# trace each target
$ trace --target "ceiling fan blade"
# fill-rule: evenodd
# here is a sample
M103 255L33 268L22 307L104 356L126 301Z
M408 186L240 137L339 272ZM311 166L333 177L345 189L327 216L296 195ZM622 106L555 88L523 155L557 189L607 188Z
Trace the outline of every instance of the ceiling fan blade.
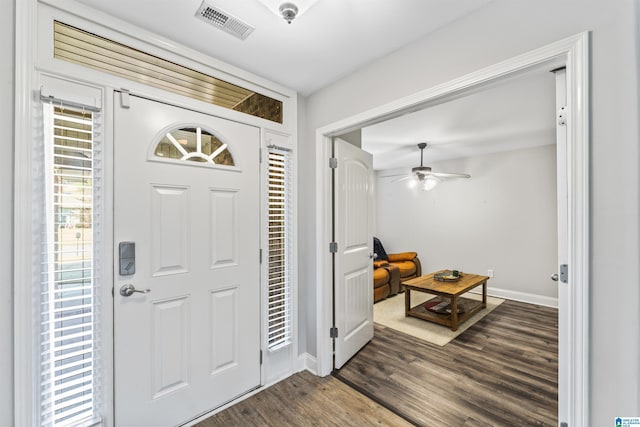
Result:
M406 175L406 174L399 178L397 178L391 181L393 184L393 182L397 182L404 181L410 179L414 177L414 175Z
M429 172L429 176L430 175L440 178L470 178L470 174L454 173L433 172Z

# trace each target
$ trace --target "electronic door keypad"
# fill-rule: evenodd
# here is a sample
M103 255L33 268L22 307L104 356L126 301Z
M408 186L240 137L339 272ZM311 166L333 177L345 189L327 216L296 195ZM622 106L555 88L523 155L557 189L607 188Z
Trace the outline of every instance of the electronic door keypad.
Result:
M122 276L132 275L135 274L135 242L119 242L119 274Z

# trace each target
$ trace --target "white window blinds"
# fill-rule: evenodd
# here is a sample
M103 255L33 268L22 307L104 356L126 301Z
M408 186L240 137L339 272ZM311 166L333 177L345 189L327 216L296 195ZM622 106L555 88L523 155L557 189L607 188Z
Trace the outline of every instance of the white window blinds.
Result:
M276 147L269 147L268 182L268 341L268 348L273 349L288 344L291 339L292 326L291 321L291 235L292 202L291 193L291 156L290 151Z
M96 268L94 263L97 251L95 211L98 180L95 154L99 152L95 139L95 112L46 103L43 107L44 141L44 175L45 219L42 278L39 299L40 334L39 338L40 350L39 366L40 380L40 424L44 426L68 426L96 419L97 398L96 394L97 334Z

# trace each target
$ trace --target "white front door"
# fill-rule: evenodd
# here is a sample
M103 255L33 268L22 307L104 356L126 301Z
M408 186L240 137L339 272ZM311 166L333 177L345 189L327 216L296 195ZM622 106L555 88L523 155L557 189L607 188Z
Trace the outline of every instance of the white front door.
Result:
M373 338L373 266L372 262L373 244L373 176L372 155L340 139L335 139L334 144L334 156L337 160L337 166L334 170L334 238L337 245L334 261L335 265L334 280L335 285L334 294L335 317L334 322L336 328L334 368L339 369L345 363Z
M114 233L115 245L114 274L115 426L176 426L217 407L260 385L259 170L259 132L257 128L133 96L129 108L122 108L118 95L114 101ZM217 158L210 135L226 145L235 166L215 165L206 158ZM123 296L119 291L126 284L146 292ZM122 263L119 254L120 242L135 242L135 251L125 246ZM157 144L163 137L165 146L157 149Z

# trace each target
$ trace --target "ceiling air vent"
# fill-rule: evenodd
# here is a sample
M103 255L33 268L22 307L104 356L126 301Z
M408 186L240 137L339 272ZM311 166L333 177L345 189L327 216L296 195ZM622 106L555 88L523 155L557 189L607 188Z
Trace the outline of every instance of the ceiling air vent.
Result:
M231 15L205 2L203 2L196 14L196 17L220 29L221 29L238 38L244 40L251 34L254 29L254 27Z

